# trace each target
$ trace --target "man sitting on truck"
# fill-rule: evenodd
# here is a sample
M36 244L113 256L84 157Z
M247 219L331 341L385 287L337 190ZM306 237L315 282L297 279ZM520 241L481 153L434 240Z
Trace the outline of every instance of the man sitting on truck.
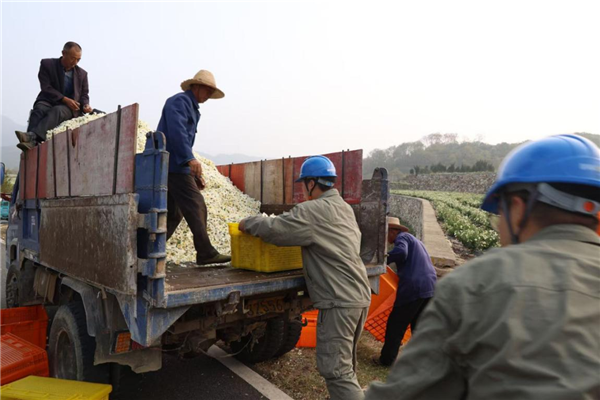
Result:
M224 98L224 93L217 88L213 73L202 69L192 78L182 82L181 87L183 91L167 99L163 109L157 130L164 133L166 138L166 148L169 154L167 236L167 240L171 237L184 217L193 234L195 248L197 253L196 263L201 265L230 262L231 256L220 254L211 244L207 231L207 208L201 190L204 185L201 163L194 156L192 147L194 143L200 118L199 104L211 99Z
M365 396L369 399L598 399L600 394L600 354L598 350L600 318L600 239L596 233L600 208L600 151L591 141L576 135L558 135L526 143L513 150L504 160L499 169L496 181L486 195L481 208L499 216L497 222L502 248L493 250L458 268L438 283L434 297L421 316L419 329L390 371L386 383L373 383Z
M363 398L363 392L356 378L356 354L358 342L364 326L370 302L370 288L365 267L360 257L361 234L352 209L334 188L336 173L334 165L326 156L315 156L307 159L302 166L298 182L303 182L304 197L310 200L299 204L289 211L275 218L260 216L249 217L240 222L240 230L261 238L265 241L280 246L302 246L303 270L310 298L319 312L317 327L317 368L326 381L331 400L351 400Z
M89 103L87 72L77 65L81 59L82 50L81 46L74 42L68 42L63 46L62 57L51 59L42 59L38 76L41 88L30 115L27 132L15 131L20 143L16 146L24 151L34 147L39 143L45 141L47 131L54 128L64 121L80 116L82 111L86 113L92 112L92 108Z

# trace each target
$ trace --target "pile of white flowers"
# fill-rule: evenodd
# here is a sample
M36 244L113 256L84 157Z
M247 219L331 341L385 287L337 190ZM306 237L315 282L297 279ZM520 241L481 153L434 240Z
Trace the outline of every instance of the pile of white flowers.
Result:
M99 113L91 113L89 114L84 114L83 116L65 121L53 129L47 131L47 139L49 140L56 134L67 130L68 129L72 130L90 122L103 117L107 114Z
M212 161L194 153L195 158L201 162L206 186L202 191L208 211L207 224L207 231L212 244L220 254L230 254L231 250L228 223L238 222L244 218L259 214L260 202L248 196L235 187L230 180L219 172ZM193 236L185 220L183 220L173 235L167 243L167 261L175 263L196 262L196 255L193 240ZM68 129L74 129L95 119L100 118L106 114L92 114L64 122L56 128L48 132L48 136ZM151 130L146 122L139 120L138 124L136 153L142 153L146 143L146 134Z

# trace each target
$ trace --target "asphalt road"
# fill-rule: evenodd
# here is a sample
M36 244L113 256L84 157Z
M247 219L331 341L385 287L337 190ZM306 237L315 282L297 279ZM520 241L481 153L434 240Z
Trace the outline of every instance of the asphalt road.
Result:
M183 400L202 399L225 400L236 399L253 400L266 399L260 392L215 359L204 355L191 359L181 359L173 355L165 354L163 358L163 368L159 371L146 374L136 396L132 400L138 399L153 400ZM5 308L5 280L6 276L5 255L5 242L4 229L2 229L0 256L1 278L1 300L2 308ZM6 228L3 223L2 228Z

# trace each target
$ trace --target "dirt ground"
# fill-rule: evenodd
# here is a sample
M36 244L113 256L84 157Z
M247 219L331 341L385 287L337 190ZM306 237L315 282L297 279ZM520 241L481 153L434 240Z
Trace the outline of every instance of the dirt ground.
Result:
M314 348L297 348L277 359L271 360L251 366L255 371L277 386L295 400L324 400L329 398L324 379L319 375L316 365L316 353ZM385 381L389 368L374 365L371 360L372 355L379 354L383 344L375 340L369 332L364 331L358 346L358 379L361 386L366 389L371 381Z

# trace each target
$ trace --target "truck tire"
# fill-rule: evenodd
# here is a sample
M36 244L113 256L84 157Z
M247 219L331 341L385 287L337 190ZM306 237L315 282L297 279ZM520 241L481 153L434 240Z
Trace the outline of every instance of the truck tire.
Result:
M19 307L19 270L17 265L15 261L13 261L8 269L6 278L5 287L6 304L7 308Z
M281 347L284 335L284 321L280 318L275 318L268 321L265 334L261 337L252 345L253 334L245 336L239 341L231 343L231 347L237 358L242 361L251 364L265 361L274 357Z
M94 367L95 338L89 336L87 331L85 310L82 302L73 302L59 307L53 320L50 331L48 353L49 358L50 376L56 378L101 383L107 383L110 378L108 365L102 364Z
M275 357L279 357L290 351L295 348L296 345L300 338L302 329L302 321L295 319L291 320L288 320L284 322L283 336L282 343L280 348L275 355Z

